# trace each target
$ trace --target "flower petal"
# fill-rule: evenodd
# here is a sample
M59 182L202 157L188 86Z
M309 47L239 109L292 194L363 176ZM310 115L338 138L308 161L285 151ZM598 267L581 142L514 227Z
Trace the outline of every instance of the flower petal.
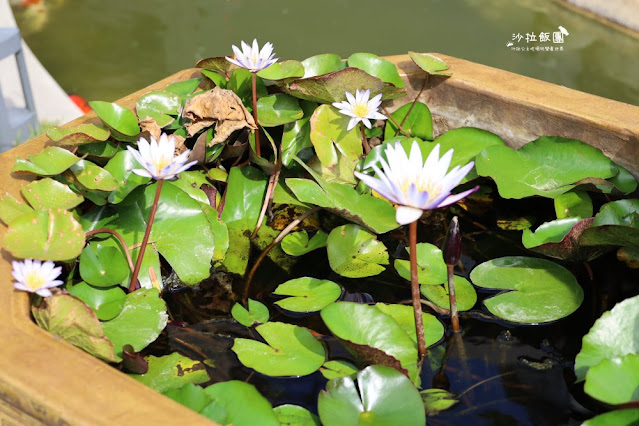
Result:
M407 206L398 206L396 213L396 221L402 225L404 225L412 223L419 219L422 216L423 212L421 209L419 209Z

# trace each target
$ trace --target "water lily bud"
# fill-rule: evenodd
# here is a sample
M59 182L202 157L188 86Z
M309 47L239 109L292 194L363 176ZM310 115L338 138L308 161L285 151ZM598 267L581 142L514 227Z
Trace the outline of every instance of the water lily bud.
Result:
M443 251L445 263L448 265L455 265L458 263L461 256L461 235L457 215L451 221L447 235L443 245Z

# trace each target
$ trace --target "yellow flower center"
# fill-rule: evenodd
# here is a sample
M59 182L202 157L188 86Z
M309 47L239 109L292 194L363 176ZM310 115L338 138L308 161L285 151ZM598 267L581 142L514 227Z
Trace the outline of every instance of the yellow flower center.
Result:
M353 112L356 116L360 118L364 118L368 115L369 111L367 105L362 104L358 104L353 108Z
M33 290L37 290L41 288L45 283L45 279L40 273L36 272L29 272L25 274L24 280L24 284L28 287Z

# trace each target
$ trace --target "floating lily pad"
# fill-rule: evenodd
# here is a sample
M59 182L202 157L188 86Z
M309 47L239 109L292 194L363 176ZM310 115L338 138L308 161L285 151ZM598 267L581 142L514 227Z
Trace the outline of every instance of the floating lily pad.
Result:
M4 248L17 258L30 258L46 260L58 260L65 261L79 256L85 244L85 236L84 231L71 212L61 209L45 210L28 212L11 222L3 241Z
M321 424L318 417L306 409L295 405L285 404L274 408L274 411L281 426L321 426Z
M477 156L476 168L479 175L491 177L497 184L500 195L505 198L522 198L535 195L554 198L572 189L578 181L591 177L607 179L616 175L618 170L614 163L599 150L578 140L544 136L526 145L517 151L505 146L489 146Z
M631 426L636 425L639 421L639 409L623 409L604 413L585 421L581 426Z
M528 229L523 231L522 240L524 247L547 256L574 262L582 262L589 261L601 255L610 249L609 247L595 246L584 246L581 242L581 237L585 231L589 229L594 219L594 218L581 219L578 217L566 218L544 223L533 233Z
M202 59L196 63L195 67L207 69L224 73L228 73L235 69L238 69L236 65L230 62L223 56L219 57L214 57Z
M179 96L185 96L195 91L201 82L203 78L194 78L170 84L164 88L164 91L175 94Z
M122 311L113 319L102 323L103 332L113 344L116 357L122 357L122 350L125 345L131 345L137 353L151 343L155 341L167 324L168 317L164 300L160 297L156 289L141 289L127 295Z
M326 425L357 426L366 424L379 426L402 425L426 425L424 406L419 393L410 381L402 374L390 368L380 365L372 365L357 373L357 388L352 378L348 377L331 380L327 385L326 390L320 393L318 401L318 410L322 423Z
M121 150L118 143L110 141L104 142L97 142L89 143L82 145L78 147L77 154L81 156L89 156L101 158L111 158L117 153Z
M589 218L593 216L593 204L591 199L587 192L583 191L569 191L559 196L554 199L555 210L557 218L560 219L571 217Z
M454 394L442 389L432 388L421 391L420 394L422 398L427 415L432 416L439 414L440 412L448 409L459 402L458 398Z
M0 218L5 224L10 225L14 220L18 219L24 215L33 212L33 209L28 205L17 200L17 199L7 192L3 193L5 194L0 194Z
M204 185L210 185L211 183L207 178L206 172L202 170L191 170L180 173L180 178L171 183L188 194L194 199L204 204L210 205L208 197L204 191L200 188Z
M47 298L39 305L31 308L32 315L39 326L54 335L84 350L94 356L108 362L115 362L120 359L114 354L114 345L106 337L101 325L92 309L79 299L71 295L63 294L58 294Z
M394 120L401 125L402 129L412 137L423 139L432 140L433 136L432 118L431 113L427 105L421 102L405 104L391 114ZM389 119L386 123L384 134L384 139L387 140L397 135L399 128Z
M108 287L119 284L129 276L130 268L123 251L118 242L113 237L103 241L92 241L84 248L80 257L80 263L79 268L82 279L93 286L102 287Z
M639 355L639 327L635 327L639 319L639 295L627 299L615 305L611 310L606 312L596 321L590 330L583 338L581 351L577 355L575 361L575 373L578 381L584 380L589 369L597 365L605 359L614 359L630 354Z
M77 146L99 141L106 141L110 135L110 131L104 127L93 124L83 124L78 126L69 128L61 127L52 127L47 132L47 136L52 140L64 146Z
M432 75L438 75L449 76L453 74L447 72L443 72L449 69L449 66L441 59L433 55L425 53L420 53L409 51L408 53L411 59L423 70Z
M104 169L110 173L117 182L117 188L110 193L108 197L108 201L113 204L120 203L132 191L139 186L149 182L151 178L140 176L130 170L142 167L128 150L124 150L117 153L114 157L109 160Z
M587 373L584 387L584 391L592 397L607 404L616 405L639 401L639 355L635 354L629 354L619 358L601 360L599 364L590 367Z
M188 383L199 384L206 382L210 380L206 367L203 363L190 359L175 352L171 354L159 357L153 356L148 356L144 358L148 363L148 371L144 374L128 374L128 376L149 387L160 393L165 392L170 389L180 388Z
M274 81L287 79L303 77L305 73L305 69L301 62L293 60L288 60L284 61L278 62L258 72L257 75L261 78Z
M74 296L80 299L94 310L98 319L105 321L112 319L119 314L124 306L126 297L126 293L118 286L106 288L93 287L85 282L81 282L72 286L69 292Z
M447 268L443 258L442 251L437 247L428 243L417 243L417 250L418 281L420 284L435 285L441 284L447 281ZM396 259L394 262L394 266L399 275L403 278L409 281L411 280L410 263L408 260ZM410 252L410 247L405 249Z
M210 385L205 389L205 393L218 405L224 408L224 416L221 418L213 418L208 415L206 408L200 411L201 414L221 424L237 426L281 426L268 400L261 395L253 385L239 381L233 380Z
M248 298L248 310L239 303L236 303L231 310L231 314L236 321L245 326L250 327L254 325L268 322L269 316L269 310L265 305L258 301Z
M57 147L47 147L39 153L32 156L28 156L28 160L21 159L17 159L11 172L27 172L42 176L52 176L57 175L63 172L81 159L65 149Z
M319 54L305 59L302 63L305 72L303 77L308 78L330 73L344 69L346 65L339 55L333 54Z
M138 124L138 120L135 114L131 111L114 103L99 101L93 101L88 104L98 116L111 130L112 135L119 140L130 142L137 141L137 136L141 131Z
M327 379L329 380L342 377L353 376L358 372L358 369L352 364L348 362L340 360L332 360L324 363L324 364L320 369L321 374Z
M212 398L207 395L202 387L190 383L188 383L180 388L167 390L162 394L194 411L199 412L212 402Z
M415 326L414 311L412 306L395 304L377 303L375 306L384 313L392 317L395 321L407 334L417 347L416 329ZM422 317L425 333L425 341L427 346L431 346L441 340L444 335L444 328L441 322L435 316L423 312Z
M140 120L151 118L161 127L167 126L173 122L178 114L181 105L180 96L167 91L152 91L141 96L136 103L136 111Z
M484 304L490 312L500 318L513 322L530 324L554 321L570 315L581 305L584 296L583 291L572 274L568 270L553 262L542 259L523 257L504 257L485 262L476 267L471 273L470 278L476 286L489 289L502 289L506 291L484 300Z
M395 65L391 62L374 54L368 53L354 53L348 58L347 62L349 67L354 67L362 70L386 83L389 83L400 88L404 87L404 83Z
M389 264L388 253L383 243L377 240L376 235L371 233L360 226L351 224L347 224L333 229L329 235L327 241L327 250L329 263L332 270L341 275L350 278L359 278L377 275L385 270L384 265Z
M281 245L283 251L290 256L300 256L316 249L326 246L327 242L328 236L325 232L319 230L309 239L307 231L300 231L289 234L282 240Z
M24 197L34 209L39 210L56 209L54 208L67 209L72 209L81 203L84 199L82 196L72 191L68 186L61 183L50 178L46 178L40 180L34 181L21 188L21 192Z
M310 120L311 131L310 132L310 138L316 153L323 167L329 168L333 168L337 165L340 153L345 156L352 159L358 159L363 152L362 141L357 126L349 131L346 130L349 122L349 117L339 113L335 108L329 105L322 105L315 110Z
M303 277L290 280L280 285L274 290L273 294L280 296L291 296L277 301L276 300L275 304L286 310L296 312L314 312L319 311L330 304L336 301L340 296L342 292L342 288L337 284L328 280L323 280L307 277Z
M592 223L590 228L583 233L580 240L583 245L615 245L639 248L639 199L627 199L611 202L606 204L602 207Z
M270 322L257 326L255 330L259 333L267 344L253 340L236 338L232 349L237 355L242 364L259 372L271 376L302 376L310 374L318 370L324 363L326 356L323 346L307 329L290 324L275 322Z
M81 185L90 190L107 191L113 191L117 189L119 185L115 178L106 170L87 160L80 160L71 166L70 169L77 180Z
M275 94L269 96L261 97L257 102L258 118L259 124L265 127L274 127L290 123L302 118L304 114L297 99L291 96L284 94Z
M467 311L473 308L477 301L477 294L473 286L469 281L462 277L455 275L454 280L457 309L460 311ZM442 285L425 285L421 286L421 292L426 298L440 307L446 309L450 309L450 301L448 287L447 283Z

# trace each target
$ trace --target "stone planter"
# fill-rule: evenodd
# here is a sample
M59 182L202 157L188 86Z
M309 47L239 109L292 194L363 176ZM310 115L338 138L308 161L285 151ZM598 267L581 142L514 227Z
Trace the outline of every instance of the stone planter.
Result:
M3 424L206 424L207 420L120 373L111 367L67 343L60 341L35 325L30 318L27 294L12 290L11 256L3 250L0 262L0 275L3 281L0 285L0 339L4 342L0 357L0 418ZM496 133L513 147L518 147L543 135L560 136L579 139L600 149L607 155L639 177L639 108L439 54L451 66L452 78L431 77L426 80L426 74L414 65L407 55L400 55L387 58L397 64L407 84L409 94L405 99L411 100L421 91L420 99L429 105L434 117L436 135L454 127L475 126ZM10 171L16 159L38 152L52 142L44 135L0 155L0 189L18 197L20 187L29 181L25 178L11 175ZM133 109L136 101L142 94L200 74L197 69L187 69L117 101L120 105ZM99 122L94 114L88 114L68 124L74 126L89 122ZM407 101L400 99L393 102L391 109ZM1 226L0 238L4 237L7 227Z

